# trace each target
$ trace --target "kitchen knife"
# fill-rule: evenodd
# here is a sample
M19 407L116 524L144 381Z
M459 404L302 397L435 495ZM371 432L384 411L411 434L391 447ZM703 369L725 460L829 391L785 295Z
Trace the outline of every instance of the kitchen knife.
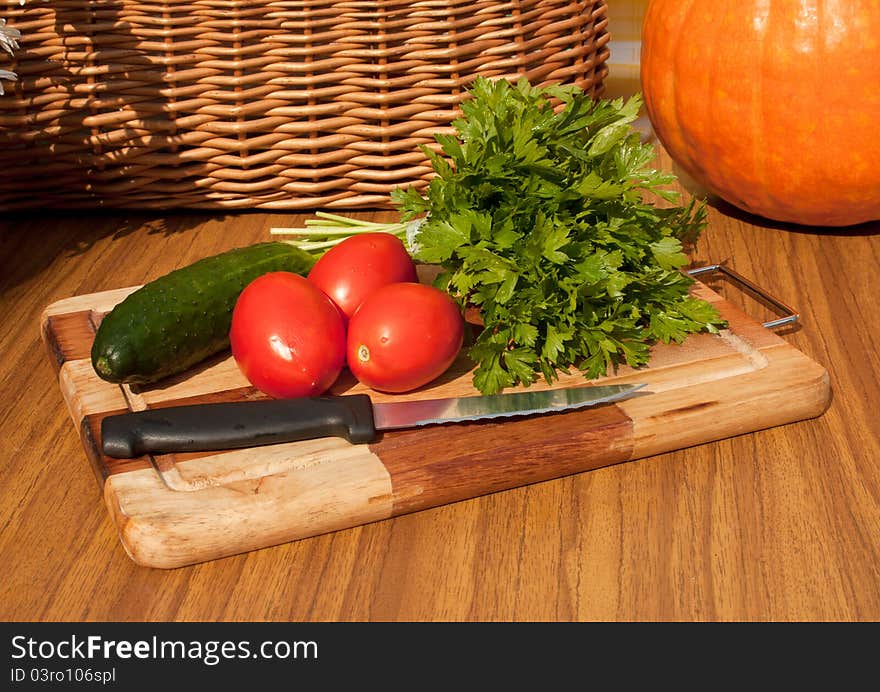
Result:
M375 440L379 431L448 423L572 410L618 400L641 388L644 384L627 384L577 387L542 391L526 391L497 395L391 402L374 402L365 394L278 399L179 406L119 414L104 418L101 425L102 447L105 454L115 458L130 458L149 453L189 452L241 448L333 436L341 437L352 443L367 443Z

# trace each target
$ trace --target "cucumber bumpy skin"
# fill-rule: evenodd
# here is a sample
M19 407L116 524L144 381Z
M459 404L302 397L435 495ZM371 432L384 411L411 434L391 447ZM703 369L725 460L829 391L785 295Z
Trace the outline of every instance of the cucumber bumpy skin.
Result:
M273 271L286 271L306 276L316 259L303 250L285 242L265 242L233 250L203 259L167 274L134 291L105 316L97 331L91 352L92 365L101 379L116 383L147 384L181 372L228 347L232 313L238 296L248 284L259 276Z

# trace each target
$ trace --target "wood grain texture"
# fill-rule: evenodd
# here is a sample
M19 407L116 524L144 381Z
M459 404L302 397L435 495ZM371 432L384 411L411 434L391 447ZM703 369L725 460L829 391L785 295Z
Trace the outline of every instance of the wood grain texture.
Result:
M104 498L119 529L122 545L137 564L159 568L172 568L243 552L387 518L392 515L391 479L383 464L367 447L347 445L336 440L313 444L332 447L332 453L290 456L289 451L275 450L279 468L261 469L255 474L253 458L249 458L237 474L228 469L235 460L220 460L221 482L215 481L217 459L209 470L203 464L198 470L186 469L191 477L203 478L204 482L193 487L192 481L167 485L168 474L157 474L152 467L130 470L110 476L104 484ZM180 462L179 467L189 467L197 461Z
M873 267L880 263L880 225L835 232L776 226L717 205L710 209L710 224L692 255L695 264L723 261L800 310L801 326L781 337L827 369L835 398L821 417L477 498L172 571L140 568L123 553L41 341L38 324L44 307L57 300L141 283L205 255L269 237L270 227L300 225L305 217L285 214L197 215L81 214L7 217L0 232L0 306L9 317L1 331L3 407L0 411L0 617L14 621L191 620L372 621L381 620L744 621L875 621L880 618L880 428L876 414L880 398L880 362L873 325L880 323ZM391 218L384 214L363 213L364 218ZM742 300L751 315L758 307Z

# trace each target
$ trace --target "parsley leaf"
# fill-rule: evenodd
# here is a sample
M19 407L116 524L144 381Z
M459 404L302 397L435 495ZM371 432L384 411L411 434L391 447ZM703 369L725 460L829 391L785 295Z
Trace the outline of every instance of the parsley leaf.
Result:
M444 157L424 147L436 174L424 191L397 190L391 195L404 221L425 217L416 235L417 259L443 267L437 283L463 305L478 306L484 325L468 351L475 363L474 386L486 395L517 384L529 385L542 375L548 383L575 366L588 378L600 377L623 363L636 367L648 363L652 343L682 342L691 332L716 332L724 323L713 306L688 294L693 280L680 270L687 262L684 247L697 239L705 224L705 208L697 203L678 206L676 192L662 189L676 178L648 167L655 156L651 145L642 142L631 126L641 109L641 99L594 100L575 86L533 87L525 78L516 83L478 78L461 108L463 116L453 123L457 135L437 135ZM649 192L670 204L662 208L645 201Z

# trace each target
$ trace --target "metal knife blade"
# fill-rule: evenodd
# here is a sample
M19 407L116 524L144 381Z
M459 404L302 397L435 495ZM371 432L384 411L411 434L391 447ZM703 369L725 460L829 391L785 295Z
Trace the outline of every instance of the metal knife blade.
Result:
M353 443L374 442L378 431L495 418L539 414L583 408L622 399L641 388L644 384L590 386L540 391L526 391L493 395L396 402L374 402L365 394L189 405L134 412L105 417L101 425L102 449L106 455L116 458L130 458L150 453L190 452L241 448L333 436L341 437Z
M643 384L588 386L542 391L524 391L505 394L396 402L378 402L373 404L375 427L379 430L407 428L427 425L536 414L583 408L617 400L644 386Z

